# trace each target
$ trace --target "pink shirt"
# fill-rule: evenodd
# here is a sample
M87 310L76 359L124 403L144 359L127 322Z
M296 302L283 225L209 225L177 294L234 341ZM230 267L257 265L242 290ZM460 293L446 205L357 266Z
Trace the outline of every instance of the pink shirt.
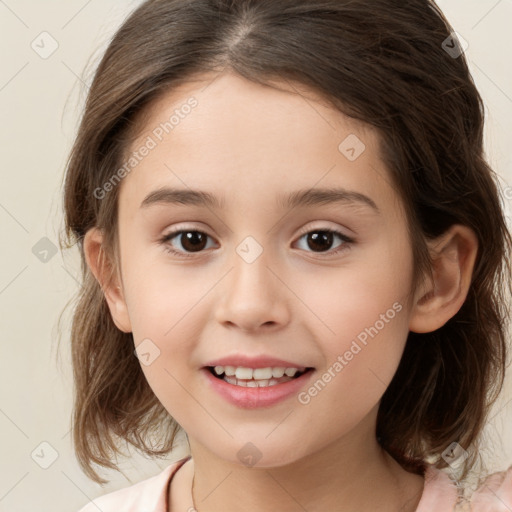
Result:
M159 474L129 487L112 492L94 500L83 508L79 512L137 512L171 512L168 507L168 492L170 481L176 472L190 457L190 455L170 465ZM472 496L471 505L467 504L457 509L466 512L512 512L512 465L506 471L494 474L487 478L485 482ZM453 512L458 498L458 490L447 474L429 465L425 474L425 481L423 494L415 512Z

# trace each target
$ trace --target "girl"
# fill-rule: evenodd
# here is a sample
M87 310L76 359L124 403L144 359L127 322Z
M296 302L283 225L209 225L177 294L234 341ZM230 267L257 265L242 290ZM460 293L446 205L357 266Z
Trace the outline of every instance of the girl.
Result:
M475 491L463 483L478 461L479 440L490 407L501 390L506 362L511 239L500 203L496 177L482 156L483 110L460 44L435 2L427 0L147 0L129 17L114 37L97 70L67 170L65 189L66 228L69 240L78 242L83 262L83 285L74 315L71 337L75 380L74 440L80 465L93 480L104 483L91 464L112 468L122 439L151 457L170 454L178 430L185 430L191 452L157 476L93 501L82 512L328 511L440 512L451 510L512 510L512 469L491 476Z

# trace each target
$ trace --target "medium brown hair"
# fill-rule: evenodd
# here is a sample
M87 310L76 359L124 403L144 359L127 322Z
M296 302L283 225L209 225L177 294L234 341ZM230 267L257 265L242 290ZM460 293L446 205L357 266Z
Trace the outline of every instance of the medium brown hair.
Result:
M136 127L135 119L162 94L202 73L230 70L254 82L274 86L276 81L301 84L325 97L338 111L376 127L380 136L382 156L405 208L415 266L414 285L432 273L427 243L456 223L471 227L478 237L479 248L468 296L458 314L433 333L410 333L400 365L381 402L376 426L378 442L406 468L419 473L426 460L433 460L439 468L447 467L440 455L454 440L467 449L477 443L490 408L502 387L506 363L511 241L501 205L497 177L485 161L483 151L483 105L463 55L457 57L445 50L452 28L433 1L421 0L170 0L150 0L143 3L120 27L97 68L68 164L64 192L67 245L78 244L82 260L83 285L78 295L72 323L71 339L74 382L73 437L78 460L88 477L105 484L91 464L117 469L113 461L122 439L149 456L166 456L172 449L179 428L150 389L134 351L133 338L115 327L102 291L84 260L83 239L87 231L96 226L105 232L104 256L116 260L118 186L99 199L94 194L120 168ZM475 453L467 460L467 467L474 463Z

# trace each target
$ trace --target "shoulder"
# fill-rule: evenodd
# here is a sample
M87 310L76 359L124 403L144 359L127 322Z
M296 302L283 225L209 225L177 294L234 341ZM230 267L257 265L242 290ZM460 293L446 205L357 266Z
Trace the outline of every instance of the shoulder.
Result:
M432 466L427 466L423 493L417 508L415 512L452 512L456 510L463 512L512 512L512 465L507 470L489 475L467 501L462 498L462 492L448 474Z
M427 465L424 477L424 489L419 503L416 512L452 512L459 499L459 492L457 487L447 474L432 465Z
M188 456L173 463L166 468L160 473L152 477L125 488L110 493L95 499L90 502L78 512L98 512L98 510L105 512L139 512L142 510L145 512L167 512L167 492L169 483L174 474L191 456Z
M507 470L495 473L487 477L477 490L473 494L470 501L471 505L471 512L510 512L512 509L512 465Z

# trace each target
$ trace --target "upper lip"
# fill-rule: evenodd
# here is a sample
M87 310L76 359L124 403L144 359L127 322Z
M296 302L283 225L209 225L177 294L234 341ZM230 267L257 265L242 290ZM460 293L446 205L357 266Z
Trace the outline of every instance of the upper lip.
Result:
M205 366L209 367L220 366L229 366L251 368L281 367L288 368L296 368L302 371L311 367L304 365L269 356L264 356L252 357L244 355L232 355L210 361Z

